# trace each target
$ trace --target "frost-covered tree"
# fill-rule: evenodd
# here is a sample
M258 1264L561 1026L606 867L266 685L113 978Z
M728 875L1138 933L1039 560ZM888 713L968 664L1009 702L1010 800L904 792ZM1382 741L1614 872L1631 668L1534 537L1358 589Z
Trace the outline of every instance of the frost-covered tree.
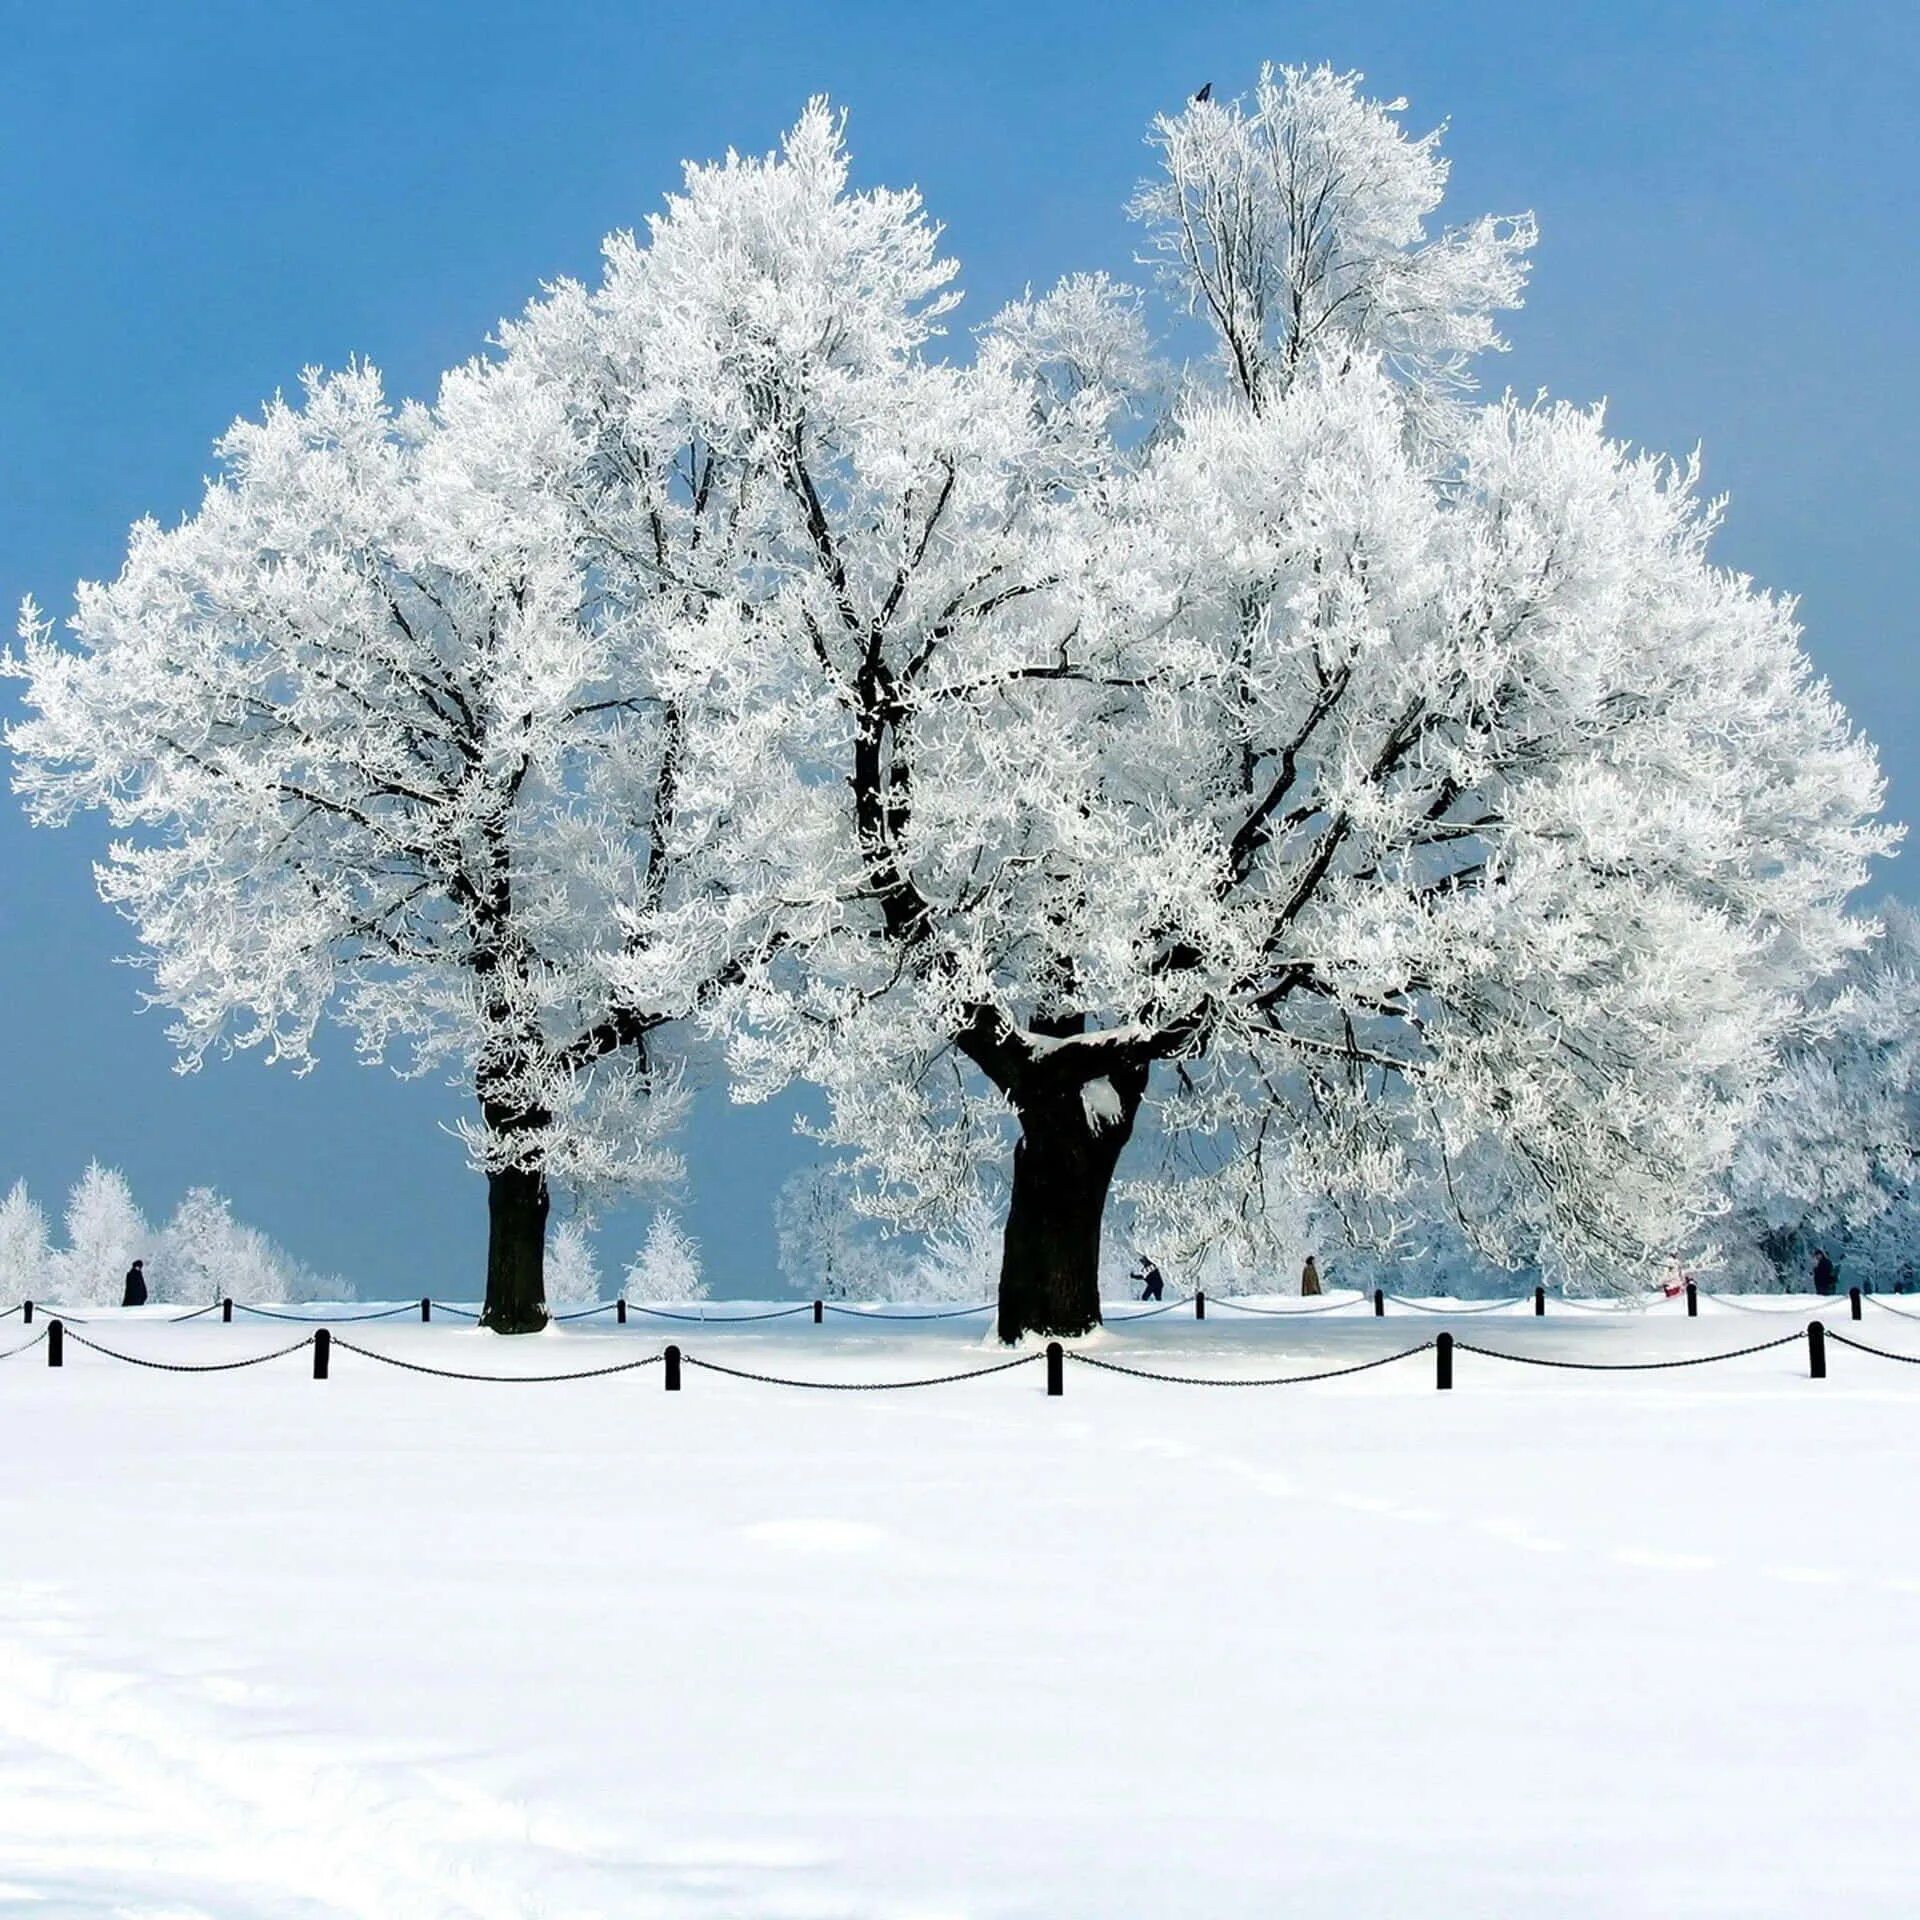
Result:
M318 1275L287 1253L264 1232L234 1219L231 1202L210 1187L189 1189L155 1241L148 1272L154 1300L200 1305L223 1296L247 1302L279 1302L343 1298L346 1290L336 1281Z
M17 786L42 824L99 807L121 834L98 873L101 893L134 924L187 1066L214 1050L255 1049L304 1071L324 1015L344 1021L363 1055L415 1072L452 1068L475 1102L465 1141L489 1185L487 1325L509 1332L542 1324L542 1260L551 1178L582 1188L638 1183L672 1170L663 1139L680 1106L667 1023L693 1010L752 933L753 893L739 858L723 891L710 883L702 852L716 825L708 774L711 672L654 618L648 590L598 575L560 493L589 451L559 405L511 366L478 362L447 377L436 408L391 409L371 368L308 378L304 398L232 427L200 509L173 530L140 523L117 581L82 585L69 649L27 608L19 659L29 717L11 731Z
M654 1214L642 1246L624 1275L624 1295L630 1300L642 1302L695 1301L708 1296L699 1247L671 1209L661 1209Z
M1471 361L1520 292L1531 223L1497 220L1430 237L1444 166L1346 75L1278 69L1245 105L1199 104L1155 127L1168 172L1137 201L1180 295L1220 340L1216 376L1187 380L1157 413L1140 301L1089 278L1007 311L963 361L939 350L954 274L915 195L851 189L838 120L816 102L775 156L696 167L644 237L612 240L598 288L559 287L507 335L507 360L565 403L593 452L568 497L612 577L659 595L696 653L722 642L767 758L754 775L783 821L780 934L722 994L740 1090L754 1097L803 1076L830 1096L829 1134L918 1207L947 1205L1014 1139L1000 1286L1001 1334L1080 1332L1097 1321L1102 1220L1122 1150L1142 1127L1177 1176L1244 1184L1249 1160L1285 1166L1288 1185L1385 1214L1471 1149L1482 1155L1486 1233L1613 1278L1662 1258L1691 1223L1796 996L1858 941L1841 905L1880 848L1878 768L1804 658L1790 609L1713 566L1696 473L1609 441L1597 411L1468 399Z
M587 1224L574 1217L560 1222L551 1233L546 1255L545 1296L551 1308L589 1306L601 1298L602 1276Z
M890 1259L882 1230L874 1219L856 1208L844 1170L831 1164L799 1168L785 1180L775 1201L774 1222L780 1270L789 1287L804 1296L825 1299L880 1299L893 1297L903 1265Z
M994 1299L1002 1260L1003 1210L983 1187L965 1193L948 1221L925 1234L924 1250L912 1266L910 1298L978 1303Z
M52 1269L47 1220L44 1210L31 1198L24 1180L17 1180L0 1203L0 1300L6 1307L46 1294Z
M1848 1265L1849 1277L1879 1286L1912 1282L1920 1253L1920 919L1898 903L1888 902L1880 933L1815 1000L1771 1078L1750 1124L1743 1130L1726 1180L1727 1216L1715 1225L1735 1279L1804 1288L1814 1249L1821 1246Z
M1438 130L1410 139L1397 119L1408 103L1371 101L1359 92L1360 75L1319 68L1266 66L1248 100L1200 100L1152 125L1163 169L1134 199L1176 299L1210 325L1229 386L1257 407L1321 354L1382 357L1411 375L1411 393L1423 398L1471 387L1473 359L1502 345L1492 316L1520 304L1536 233L1532 216L1490 217L1431 236L1426 227L1443 200L1448 176Z
M134 1259L152 1257L155 1238L121 1171L91 1161L69 1194L65 1215L65 1246L54 1261L56 1289L61 1299L76 1304L117 1304L122 1297L124 1277Z

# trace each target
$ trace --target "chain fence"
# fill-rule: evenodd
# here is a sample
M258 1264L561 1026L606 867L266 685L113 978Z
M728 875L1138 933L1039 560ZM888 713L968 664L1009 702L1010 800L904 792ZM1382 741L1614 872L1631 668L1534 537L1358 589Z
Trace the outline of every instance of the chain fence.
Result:
M1826 1342L1899 1364L1920 1365L1920 1354L1892 1351L1842 1334L1818 1319L1770 1338L1720 1352L1641 1360L1580 1359L1486 1347L1445 1332L1388 1354L1304 1373L1265 1376L1191 1375L1110 1359L1050 1340L1045 1347L988 1363L910 1379L858 1380L796 1377L715 1361L668 1346L664 1351L588 1367L537 1373L476 1371L428 1364L342 1339L316 1317L245 1306L242 1311L314 1326L302 1339L270 1351L220 1361L176 1361L125 1351L72 1330L88 1323L54 1312L36 1335L0 1352L3 1361L48 1344L48 1365L63 1366L63 1341L109 1360L167 1373L219 1373L262 1366L313 1348L315 1379L327 1379L329 1353L335 1349L395 1369L435 1378L503 1384L537 1384L593 1379L664 1365L666 1387L679 1390L682 1365L748 1382L795 1389L846 1392L896 1391L953 1384L1020 1369L1045 1360L1050 1398L1063 1392L1064 1361L1140 1380L1185 1386L1280 1387L1334 1380L1389 1367L1429 1351L1436 1353L1438 1387L1451 1388L1455 1352L1523 1366L1585 1372L1654 1372L1720 1364L1806 1342L1812 1378L1826 1378ZM625 1305L631 1311L710 1327L781 1319L816 1310L815 1302L750 1314L694 1315L615 1301L553 1317L578 1320ZM988 1309L975 1306L922 1314L890 1314L843 1308L854 1318L887 1320L955 1319ZM1320 1309L1248 1309L1278 1317L1367 1303L1364 1296L1357 1302L1330 1302ZM329 1319L382 1319L413 1311L412 1304ZM1485 1311L1524 1304L1528 1296L1464 1308L1424 1308L1429 1311ZM177 1325L233 1303L222 1302L150 1324ZM1190 1302L1178 1299L1116 1321L1151 1318ZM457 1309L444 1309L471 1320L480 1316ZM1425 1304L1393 1295L1403 1305Z

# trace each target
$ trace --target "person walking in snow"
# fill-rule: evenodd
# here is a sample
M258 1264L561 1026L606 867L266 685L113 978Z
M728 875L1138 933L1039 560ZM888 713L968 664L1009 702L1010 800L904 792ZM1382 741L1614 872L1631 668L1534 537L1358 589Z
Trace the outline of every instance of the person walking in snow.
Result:
M1159 1301L1163 1299L1164 1283L1163 1276L1155 1263L1149 1257L1141 1255L1139 1268L1130 1278L1144 1282L1143 1301Z
M1319 1272L1313 1254L1308 1255L1301 1274L1300 1292L1302 1296L1319 1296L1322 1291Z
M125 1277L123 1307L135 1307L147 1305L148 1291L143 1270L143 1260L135 1258Z
M1813 1267L1813 1283L1816 1295L1831 1296L1837 1292L1838 1275L1834 1264L1824 1249L1816 1249Z

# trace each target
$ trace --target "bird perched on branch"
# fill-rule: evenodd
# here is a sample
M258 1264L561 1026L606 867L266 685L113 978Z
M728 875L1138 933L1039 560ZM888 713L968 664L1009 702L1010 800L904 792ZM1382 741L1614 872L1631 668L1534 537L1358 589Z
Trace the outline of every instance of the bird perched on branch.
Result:
M1198 90L1193 97L1193 102L1197 104L1206 102L1211 98L1212 90L1212 84L1210 80Z

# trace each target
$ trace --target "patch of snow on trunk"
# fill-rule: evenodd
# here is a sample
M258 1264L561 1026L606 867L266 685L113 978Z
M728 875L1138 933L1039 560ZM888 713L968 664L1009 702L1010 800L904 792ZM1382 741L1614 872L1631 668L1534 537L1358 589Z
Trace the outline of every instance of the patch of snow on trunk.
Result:
M1081 1089L1081 1101L1088 1124L1096 1134L1110 1126L1118 1124L1124 1119L1124 1110L1119 1096L1109 1079L1103 1076L1088 1083Z

